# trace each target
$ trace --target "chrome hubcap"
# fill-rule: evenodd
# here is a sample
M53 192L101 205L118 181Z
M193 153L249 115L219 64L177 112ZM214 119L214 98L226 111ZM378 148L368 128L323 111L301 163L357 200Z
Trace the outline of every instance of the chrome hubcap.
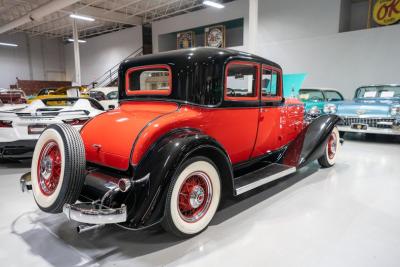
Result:
M61 153L57 143L54 141L48 141L43 147L40 153L37 172L39 187L41 191L44 195L49 196L53 194L57 187L60 179L61 169Z
M205 195L204 189L202 187L195 185L197 186L194 186L190 195L190 204L193 209L197 208L203 203Z
M46 180L48 180L50 177L52 173L52 165L53 167L52 161L48 155L44 157L41 162L40 167L41 176Z
M203 172L197 171L199 172L194 172L187 176L180 188L178 198L178 210L181 217L184 221L192 223L196 222L202 218L207 212L211 203L212 197L212 186L211 181L208 175Z

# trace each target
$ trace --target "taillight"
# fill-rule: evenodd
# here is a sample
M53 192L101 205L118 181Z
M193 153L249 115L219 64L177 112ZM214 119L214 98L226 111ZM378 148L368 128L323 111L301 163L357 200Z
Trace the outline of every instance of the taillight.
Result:
M12 128L12 121L8 120L0 120L0 128Z
M63 120L64 123L74 126L78 126L83 125L88 121L88 118L74 118L76 119L71 119Z

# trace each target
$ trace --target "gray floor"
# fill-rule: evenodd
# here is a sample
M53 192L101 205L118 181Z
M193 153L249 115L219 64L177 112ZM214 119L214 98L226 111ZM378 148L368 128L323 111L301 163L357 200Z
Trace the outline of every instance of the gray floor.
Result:
M318 164L312 164L294 175L239 198L225 201L209 228L201 234L189 240L179 240L157 228L150 231L135 232L125 231L113 226L79 235L74 232L74 227L61 215L51 215L40 212L35 205L31 194L23 194L19 191L18 180L20 175L28 170L30 163L0 162L0 266L176 266L294 266L400 266L400 138L384 137L371 138L355 135L348 135L336 166L330 169L319 169Z

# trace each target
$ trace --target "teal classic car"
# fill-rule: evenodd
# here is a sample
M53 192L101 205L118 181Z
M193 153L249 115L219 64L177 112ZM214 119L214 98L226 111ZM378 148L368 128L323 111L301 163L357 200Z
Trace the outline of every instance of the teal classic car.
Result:
M299 98L305 105L305 111L307 116L313 118L317 117L323 114L325 114L324 109L325 104L332 102L343 101L344 99L341 93L336 90L332 89L316 88L304 88L299 90Z
M353 132L379 134L396 135L400 135L400 85L373 85L369 86L363 86L357 89L353 100L326 104L324 108L324 112L330 114L336 114L342 118L342 122L340 126L338 126L341 135L347 132Z

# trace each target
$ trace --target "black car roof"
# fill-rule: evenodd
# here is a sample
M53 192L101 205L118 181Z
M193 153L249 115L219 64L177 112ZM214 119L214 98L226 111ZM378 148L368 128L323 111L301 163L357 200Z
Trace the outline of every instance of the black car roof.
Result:
M155 64L182 65L192 64L195 62L204 62L212 60L218 61L218 63L225 63L232 59L236 59L249 60L268 65L281 69L279 65L271 61L253 54L230 49L214 48L207 48L204 47L200 48L195 48L175 50L156 54L146 55L125 60L121 65L119 69L125 69L136 66Z

